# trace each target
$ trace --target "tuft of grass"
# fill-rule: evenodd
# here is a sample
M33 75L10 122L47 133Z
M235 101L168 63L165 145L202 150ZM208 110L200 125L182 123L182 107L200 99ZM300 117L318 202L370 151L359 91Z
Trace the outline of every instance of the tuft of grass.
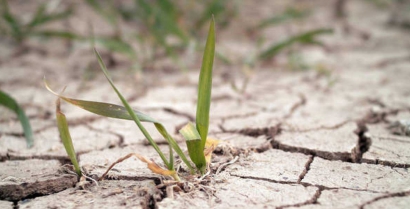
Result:
M25 112L11 96L0 90L0 105L2 105L8 108L16 113L19 120L21 124L22 125L28 148L31 148L34 144L33 134L29 120L25 114Z
M186 165L192 174L196 172L182 150L160 122L145 114L132 109L129 104L114 84L110 77L107 68L98 52L94 47L94 51L101 68L107 80L121 101L124 106L106 103L81 100L66 97L53 91L45 81L46 88L60 99L93 113L104 116L121 119L133 120L163 161L167 169L163 169L154 162L136 153L131 153L124 157L119 159L111 165L105 174L99 179L103 179L106 174L114 165L134 156L147 164L149 169L155 173L172 176L175 180L179 181L180 179L174 168L174 156L173 152L175 151ZM212 19L209 30L207 42L205 48L199 80L198 93L198 103L197 110L196 127L190 123L181 132L183 136L187 138L187 144L189 155L192 160L201 174L205 173L207 162L206 158L210 160L210 155L217 143L214 139L212 144L207 146L207 138L209 123L209 115L211 96L213 63L215 51L215 38L214 19ZM167 158L145 128L142 122L149 122L154 124L157 130L165 139L169 145L169 157ZM58 123L61 137L65 136L67 142L72 140L69 136L68 127L64 115L61 113L58 101L57 105L57 111ZM66 146L66 150L72 160L74 166L78 165L75 159L71 158L75 153L71 143Z

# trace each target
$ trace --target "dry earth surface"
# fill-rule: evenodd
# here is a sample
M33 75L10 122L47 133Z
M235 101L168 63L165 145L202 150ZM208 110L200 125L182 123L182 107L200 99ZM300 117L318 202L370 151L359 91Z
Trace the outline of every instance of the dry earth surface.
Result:
M59 138L54 117L54 102L56 98L44 88L42 79L45 74L55 90L68 85L65 95L82 99L119 103L118 99L99 72L93 80L84 80L79 64L84 59L93 59L92 55L66 55L63 50L51 46L47 55L33 51L11 59L3 59L0 68L0 88L17 98L28 114L35 134L35 147L27 149L20 125L15 114L0 106L0 208L225 208L408 208L410 204L410 137L394 134L389 126L398 120L410 120L410 32L386 25L389 12L359 1L350 1L348 21L354 32L343 34L342 23L331 21L331 4L316 0L317 10L310 18L316 25L303 25L298 27L330 26L336 29L334 35L322 37L327 47L306 47L299 50L312 65L320 63L331 69L331 78L322 75L313 69L300 72L292 72L274 64L259 65L254 69L245 92L239 93L230 86L233 79L239 85L244 79L234 71L238 68L216 63L212 105L210 135L222 141L215 151L210 173L201 184L187 184L180 187L163 186L168 181L163 177L151 174L144 164L136 159L130 159L116 166L107 179L98 182L98 187L91 181L82 188L77 182L77 178L62 166L70 162ZM147 72L138 78L122 69L112 69L113 79L135 108L141 110L163 122L166 126L184 146L177 129L194 118L198 72ZM99 117L64 103L63 110L71 124L70 128L80 163L90 176L100 176L113 161L133 151L159 161L158 157L132 122ZM226 32L218 35L217 50L228 55L234 60L247 53L252 43ZM240 18L245 19L255 13L268 16L273 0L243 11ZM2 53L9 54L8 46L1 42ZM370 37L365 41L359 33L366 33ZM163 142L159 135L153 135L156 140ZM155 134L155 128L148 125L148 129ZM243 7L247 7L252 1L245 1ZM266 31L266 36L276 31L275 30ZM160 148L168 150L164 143ZM234 23L231 27L241 27Z

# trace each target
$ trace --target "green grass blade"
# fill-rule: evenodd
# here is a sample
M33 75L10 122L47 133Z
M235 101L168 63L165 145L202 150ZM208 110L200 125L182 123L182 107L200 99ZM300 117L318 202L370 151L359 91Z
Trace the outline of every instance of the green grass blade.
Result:
M158 131L168 142L172 147L176 153L180 156L182 160L187 166L192 174L194 173L194 170L189 161L177 143L170 135L166 130L164 126L160 123L154 123L155 126Z
M139 119L130 106L126 100L118 90L109 76L105 65L103 62L101 57L95 48L94 47L94 51L97 57L100 66L105 76L116 93L120 99L130 115L136 124L144 135L160 156L164 163L169 169L173 167L168 161L165 157L163 153L159 148L158 146L141 123Z
M261 60L265 60L273 58L273 57L279 53L284 49L296 43L308 44L312 44L312 43L316 44L321 43L313 39L318 35L334 33L332 29L322 28L323 29L318 29L309 31L301 34L298 34L278 43L274 44L264 51L259 54L258 57Z
M129 120L133 120L132 116L130 115L128 111L125 107L113 104L108 103L80 100L66 97L59 94L53 91L44 79L46 89L47 89L51 92L63 100L71 104L98 115L114 118L121 119ZM177 143L166 130L164 126L159 122L151 117L139 111L133 110L134 114L137 116L140 121L153 123L158 131L168 142L177 154L181 157L182 161L186 164L193 174L194 170L189 161Z
M189 123L185 126L179 131L183 136L185 138L188 149L189 155L191 159L195 164L202 174L205 173L206 167L206 161L203 148L202 147L201 141L201 137L194 125L191 123Z
M27 147L32 147L34 143L33 134L29 121L23 110L13 98L7 94L1 91L0 92L0 104L8 108L16 113L21 124L22 125L27 144Z
M80 40L84 39L84 38L74 33L66 31L59 31L46 30L42 31L33 31L28 34L31 36L35 36L47 38L61 38L71 40Z
M209 117L211 97L212 81L212 75L213 65L215 50L215 31L214 27L215 23L214 19L212 18L208 34L207 40L203 57L201 70L199 78L198 91L198 98L196 114L196 127L201 137L202 149L204 148L206 141L208 132L209 124Z
M77 160L75 151L70 134L68 127L68 124L65 115L61 112L60 107L60 99L57 99L56 106L56 113L58 129L60 134L60 137L62 141L66 151L73 165L76 172L80 177L81 175L81 170L80 168Z

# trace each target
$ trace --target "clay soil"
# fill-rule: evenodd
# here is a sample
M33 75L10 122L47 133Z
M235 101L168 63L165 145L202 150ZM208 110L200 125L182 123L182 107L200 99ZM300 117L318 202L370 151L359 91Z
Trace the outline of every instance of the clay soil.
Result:
M59 138L55 117L55 96L45 89L43 82L44 75L54 90L59 91L66 86L65 95L75 98L121 104L119 100L101 73L88 43L56 39L44 40L30 37L23 45L17 45L7 38L0 39L0 89L14 97L24 109L30 120L35 136L34 148L27 149L22 129L16 116L6 108L0 106L0 208L367 208L408 208L410 204L410 139L407 132L410 122L410 31L404 27L388 23L393 11L366 1L347 1L345 17L335 18L335 1L267 1L240 1L237 14L227 28L217 27L216 51L230 59L229 65L217 58L215 62L209 135L222 141L214 152L209 174L200 181L181 175L186 179L185 183L175 184L167 178L151 173L145 164L135 159L130 159L116 166L105 179L96 183L90 180L80 182L70 169L70 161ZM202 52L197 51L190 55L182 54L185 70L163 56L140 70L130 69L134 63L121 54L113 53L99 48L117 86L135 108L161 121L185 149L184 141L177 131L186 123L194 120L196 105L196 88ZM136 152L160 163L160 159L133 122L110 119L94 115L64 102L61 108L67 117L80 164L89 178L97 179L113 161L129 153ZM257 54L257 36L265 39L263 49L294 34L317 28L333 28L333 33L317 37L324 45L298 45L283 51L274 58L249 66L243 61ZM89 33L87 20L91 20L97 34L108 35L113 33L113 28L84 3L73 1L76 6L75 14L66 20L46 26L54 29L68 28L82 35ZM247 29L275 13L279 14L294 4L310 10L309 15L301 20L290 21L251 34ZM14 1L9 3L13 12L30 15L38 1ZM147 128L164 151L168 150L166 143L151 125L147 123ZM131 24L120 23L125 32L134 30ZM199 37L200 43L204 44L204 37Z

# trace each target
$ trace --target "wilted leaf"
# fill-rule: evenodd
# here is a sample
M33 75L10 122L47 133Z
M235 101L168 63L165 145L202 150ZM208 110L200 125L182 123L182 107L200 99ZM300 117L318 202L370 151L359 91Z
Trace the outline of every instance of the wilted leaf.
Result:
M121 158L120 158L110 166L107 170L99 179L100 180L104 179L104 178L108 173L115 165L120 163L129 158L133 156L137 157L138 159L147 164L148 168L154 173L166 176L172 176L175 180L179 181L180 180L178 176L174 170L169 170L162 168L157 164L153 161L152 161L147 158L136 153L131 153L127 155Z
M133 120L133 119L125 107L113 104L108 103L96 102L92 101L80 100L75 99L66 97L53 91L49 86L45 80L44 80L46 88L51 92L62 99L69 103L95 114L107 117L129 120ZM164 126L156 120L149 116L145 114L135 110L133 110L137 116L140 121L153 123L161 135L165 138L175 151L179 155L183 161L189 168L192 172L194 171L189 161L183 153L183 152L180 148L176 142L166 130Z
M207 165L208 164L211 162L212 154L212 153L215 149L219 143L220 142L219 140L208 137L207 140L205 147L204 153Z
M61 112L60 107L60 98L58 98L56 102L56 113L58 129L60 134L60 137L62 141L66 151L71 161L74 166L76 172L80 177L81 175L81 170L80 168L77 160L75 150L72 141L65 115Z

